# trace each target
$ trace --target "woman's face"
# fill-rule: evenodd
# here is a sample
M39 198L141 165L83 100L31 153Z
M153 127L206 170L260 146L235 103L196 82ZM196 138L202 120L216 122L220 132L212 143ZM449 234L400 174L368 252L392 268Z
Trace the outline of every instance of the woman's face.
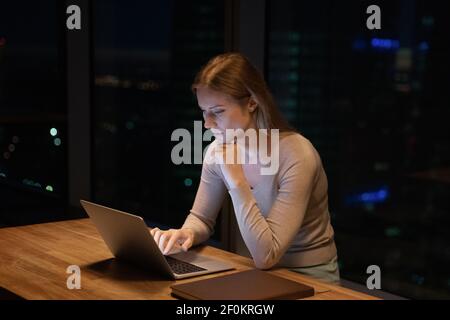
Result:
M199 87L196 91L197 98L199 107L202 109L205 123L204 125L206 129L211 129L216 138L220 136L224 138L226 128L227 129L241 129L246 130L250 128L255 128L255 124L252 115L251 110L254 110L254 104L251 99L247 98L237 101L228 95L210 89L206 87Z

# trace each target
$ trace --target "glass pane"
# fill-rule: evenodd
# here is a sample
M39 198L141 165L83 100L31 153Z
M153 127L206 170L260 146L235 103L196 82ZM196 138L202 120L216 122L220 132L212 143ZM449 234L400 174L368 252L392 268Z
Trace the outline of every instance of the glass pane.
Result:
M62 28L58 26L62 22L56 16L63 13L57 0L48 0L28 3L26 10L21 2L4 2L0 11L0 190L1 198L0 223L11 225L40 222L62 214L66 203L67 184L66 169L66 107L64 95L63 48L64 41Z
M366 26L368 1L342 1L322 0L317 2L282 0L270 1L268 57L268 79L281 108L288 118L317 148L322 157L329 181L330 210L335 230L342 277L366 285L368 265L378 265L381 269L383 290L414 298L450 298L450 220L449 211L450 184L449 115L450 51L448 38L450 22L442 1L377 1L381 9L382 30L370 31Z
M190 88L196 72L208 59L224 50L224 5L222 1L198 1L194 3L183 1L161 1L157 2L106 0L94 2L95 87L94 94L94 189L96 201L143 216L149 221L171 227L180 227L192 206L199 182L201 164L176 166L171 159L171 151L176 142L171 142L171 133L178 128L184 128L194 133L194 120L201 121L202 116Z

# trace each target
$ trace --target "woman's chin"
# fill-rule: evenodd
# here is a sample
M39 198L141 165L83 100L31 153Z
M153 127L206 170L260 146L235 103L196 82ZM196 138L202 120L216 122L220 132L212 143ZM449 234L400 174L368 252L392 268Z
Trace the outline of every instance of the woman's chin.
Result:
M214 135L215 140L219 143L223 143L224 141L224 137L221 135Z
M212 132L215 139L216 140L218 140L220 142L224 140L224 135L225 137L224 133L220 130L216 129L211 129Z

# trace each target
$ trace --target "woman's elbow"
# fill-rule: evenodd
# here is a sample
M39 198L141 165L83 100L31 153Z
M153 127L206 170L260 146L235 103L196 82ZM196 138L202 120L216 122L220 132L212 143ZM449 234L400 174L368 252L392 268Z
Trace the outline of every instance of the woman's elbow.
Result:
M267 270L272 268L277 262L277 260L269 258L265 258L267 259L254 259L254 263L256 268L262 270Z

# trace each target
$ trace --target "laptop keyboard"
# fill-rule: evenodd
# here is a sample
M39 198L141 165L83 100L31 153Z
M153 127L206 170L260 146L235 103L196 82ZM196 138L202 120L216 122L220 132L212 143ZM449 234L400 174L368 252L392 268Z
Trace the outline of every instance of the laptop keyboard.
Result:
M201 271L205 271L206 269L200 267L180 260L167 256L166 255L166 259L173 272L177 274L184 274Z

